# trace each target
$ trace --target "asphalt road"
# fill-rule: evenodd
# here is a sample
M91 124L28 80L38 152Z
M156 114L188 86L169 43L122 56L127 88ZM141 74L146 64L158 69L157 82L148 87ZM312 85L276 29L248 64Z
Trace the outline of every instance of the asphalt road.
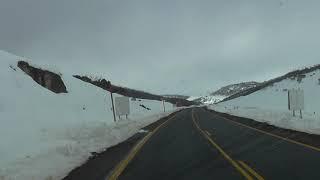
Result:
M239 124L201 108L194 108L182 111L172 118L147 135L115 169L108 177L108 179L132 180L133 179L145 180L190 179L194 180L219 179L288 179L292 180L297 179L320 179L320 150L316 147L311 146L276 136L267 132L260 131L254 128Z

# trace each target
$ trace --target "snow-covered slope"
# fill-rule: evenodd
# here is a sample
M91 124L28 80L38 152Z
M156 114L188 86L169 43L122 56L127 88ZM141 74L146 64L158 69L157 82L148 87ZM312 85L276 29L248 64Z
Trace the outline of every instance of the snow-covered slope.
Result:
M320 71L318 68L317 70L296 76L289 77L279 82L273 84L246 96L242 96L219 104L211 107L214 109L240 116L251 118L285 128L308 132L311 133L320 134L320 81ZM287 90L293 88L297 89L299 88L304 90L305 100L305 109L303 112L304 119L302 120L296 117L292 117L292 113L288 109Z
M214 92L209 95L214 96L221 96L228 97L232 95L236 94L242 91L244 91L248 89L253 88L259 85L261 83L255 82L243 82L241 83L228 85L221 88Z
M242 82L244 83L233 84L225 86L210 94L206 96L202 96L195 98L190 98L187 100L193 100L191 101L199 102L203 104L207 104L208 105L217 103L225 99L226 98L243 91L256 87L256 86L260 84L256 82Z
M208 105L220 102L221 101L227 97L228 96L216 95L207 95L209 96L205 96L199 97L195 99L193 99L193 101L200 102L202 104L206 104Z
M157 120L161 117L166 115L173 110L172 104L166 104L168 112L163 114L162 102L146 100L136 101L131 102L131 114L128 120L121 120L114 124L111 108L111 105L108 94L103 90L92 85L81 81L72 77L72 72L60 72L68 91L66 94L56 94L44 88L35 82L16 66L18 60L23 59L0 50L0 80L1 84L0 103L0 179L34 180L53 179L60 179L73 168L80 165L90 156L90 152L99 151L116 144L126 139L134 134L141 128L148 124ZM59 71L57 67L44 66L50 70ZM147 110L141 107L141 103L152 110ZM40 62L29 62L36 65L41 64Z
M248 89L256 87L256 86L260 84L256 82L242 82L244 83L233 84L226 86L225 86L210 94L206 96L195 97L191 97L187 100L198 102L199 102L202 104L204 104L208 105L217 103L225 99L226 98L243 91L249 90Z
M161 95L164 97L169 98L173 98L186 99L191 98L188 96L182 95L178 95L175 94L171 95Z

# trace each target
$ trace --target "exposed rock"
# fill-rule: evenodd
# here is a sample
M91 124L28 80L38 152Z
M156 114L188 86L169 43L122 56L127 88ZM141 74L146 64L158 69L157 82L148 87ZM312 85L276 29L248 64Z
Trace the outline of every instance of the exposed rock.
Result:
M189 98L191 96L180 95L174 94L172 95L168 94L166 95L162 95L163 97L168 98L174 98L185 99L185 100Z
M215 96L223 96L228 97L230 96L246 90L252 88L253 88L259 85L260 83L252 81L253 82L244 82L236 84L233 84L223 87L216 91L210 94L210 95Z
M92 84L105 90L109 91L113 93L117 93L115 92L119 91L116 87L112 88L111 82L104 79L94 80L93 80L86 76L74 75L72 76L74 77L88 83Z
M147 110L151 110L151 109L142 104L139 105L139 106Z
M302 78L303 79L307 76L304 74L298 74L297 76L297 80L300 84L302 82Z
M15 69L12 65L8 66L13 70L16 71L16 67Z
M30 66L27 62L23 61L19 61L18 63L18 67L28 75L36 82L40 85L55 93L67 93L67 90L65 85L60 75L57 74L49 71L48 70L44 70Z
M170 97L166 97L138 90L118 86L111 84L111 82L104 79L100 79L96 80L92 79L86 76L74 75L72 76L83 81L94 85L110 92L119 94L125 96L140 99L145 99L161 101L163 100L167 102L169 102L178 106L188 106L197 104L199 103L189 101L185 99Z

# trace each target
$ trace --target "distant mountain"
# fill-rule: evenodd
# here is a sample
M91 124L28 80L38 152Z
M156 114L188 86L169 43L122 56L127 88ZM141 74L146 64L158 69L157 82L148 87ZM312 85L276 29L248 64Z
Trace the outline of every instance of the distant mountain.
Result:
M297 83L301 83L306 76L306 74L311 73L315 74L314 71L316 71L320 69L320 64L311 67L307 67L302 69L292 71L286 74L261 83L257 82L246 82L235 84L230 85L223 87L207 96L198 97L198 98L192 100L199 103L206 104L213 104L215 103L227 101L238 98L242 96L246 96L268 87L272 87L275 84L284 80L288 79L292 81L297 81ZM320 78L317 78L318 82L316 83L320 84Z
M221 101L227 97L223 96L213 96L209 95L207 96L202 96L197 98L189 99L187 100L192 101L193 101L197 103L204 104L212 104L217 103Z
M198 102L204 104L212 104L217 103L223 100L228 97L241 92L258 86L260 83L251 81L253 82L244 82L236 84L227 85L212 93L207 96L203 96L196 99L193 99L193 101Z
M299 83L301 83L308 73L314 73L314 71L316 71L320 69L320 64L309 67L308 67L301 69L292 71L282 76L266 81L257 85L257 86L250 88L247 89L234 94L224 99L223 101L228 101L242 96L246 96L265 88L270 87L272 87L274 84L282 81L288 79L296 81ZM320 85L320 79L319 77L318 82Z
M163 97L170 98L176 98L183 99L187 99L191 96L179 95L162 95Z
M212 96L223 96L228 97L243 91L247 90L251 88L257 87L260 83L252 81L250 82L244 82L236 84L233 84L223 87L216 91L210 94Z
M73 75L73 77L74 77L85 82L92 84L98 87L110 92L119 94L124 96L142 99L155 100L160 101L165 100L165 101L178 106L187 106L196 105L196 103L192 101L189 101L184 98L176 97L167 97L150 93L144 91L118 86L113 84L109 81L105 79L93 79L87 76Z
M279 127L308 133L309 134L316 134L320 135L320 125L319 120L320 108L320 64L314 66L293 71L273 79L266 81L255 87L233 95L227 98L214 107L215 110L228 113L233 115L251 119ZM302 98L297 98L293 103L302 104L303 108L295 118L292 111L291 113L289 109L288 90L297 89L303 90ZM299 116L301 111L301 118Z

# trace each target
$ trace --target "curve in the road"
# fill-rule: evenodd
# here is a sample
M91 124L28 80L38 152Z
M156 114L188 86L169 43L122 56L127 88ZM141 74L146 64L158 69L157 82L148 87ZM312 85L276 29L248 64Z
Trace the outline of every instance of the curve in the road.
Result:
M199 179L203 180L215 178L218 179L256 179L260 180L269 179L320 179L320 175L317 169L320 165L320 154L319 148L276 135L271 132L266 132L244 124L230 120L219 115L205 110L201 108L185 109L179 113L147 135L115 169L114 174L108 177L113 180L118 179L124 180L135 179L144 180L181 179L188 180Z
M140 150L147 141L151 138L154 133L158 131L161 127L165 126L168 122L169 121L173 119L177 115L174 115L166 121L158 126L158 127L151 132L150 132L139 142L137 144L129 153L126 158L125 158L120 162L106 179L109 180L117 180L118 178L125 169L129 163L130 163Z
M307 148L312 149L312 150L320 152L320 148L307 144L293 140L289 138L282 137L275 134L271 133L261 130L258 129L241 123L239 122L234 121L224 117L219 117L227 121L235 124L241 126L248 128L261 133L264 134L280 139L291 143L306 147Z
M239 161L239 162L244 168L244 169L234 160L210 137L210 134L206 131L202 130L197 122L196 117L194 113L194 110L192 110L192 120L196 127L205 138L221 153L223 157L231 163L234 168L238 171L248 180L253 180L252 176L248 173L249 172L259 180L264 180L264 178L247 165L242 161ZM246 172L247 169L248 172ZM244 170L245 168L246 170Z

